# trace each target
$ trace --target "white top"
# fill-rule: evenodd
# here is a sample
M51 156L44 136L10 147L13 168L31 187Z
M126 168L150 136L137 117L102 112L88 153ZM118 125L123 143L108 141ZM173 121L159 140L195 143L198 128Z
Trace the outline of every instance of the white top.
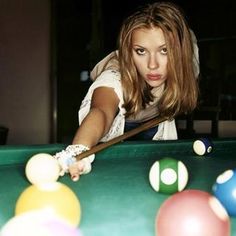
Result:
M90 109L93 92L96 88L101 87L108 87L113 88L119 99L120 100L119 105L119 111L115 118L109 131L100 141L105 142L123 134L124 133L125 119L125 109L122 107L123 103L123 95L119 71L110 69L109 69L102 72L91 85L85 97L82 102L80 109L78 113L79 117L79 125L81 123L88 113ZM154 135L153 140L173 140L177 139L177 133L176 129L175 120L165 121L159 124L157 133ZM108 98L103 98L106 99Z

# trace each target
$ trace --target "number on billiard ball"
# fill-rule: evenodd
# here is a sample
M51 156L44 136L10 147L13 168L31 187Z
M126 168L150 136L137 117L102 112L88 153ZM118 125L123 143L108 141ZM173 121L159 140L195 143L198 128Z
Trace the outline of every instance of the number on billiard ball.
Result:
M169 194L181 191L184 189L187 184L188 180L188 172L186 166L181 161L173 159L174 158L164 158L158 161L157 161L151 166L149 174L149 180L152 187L155 191Z

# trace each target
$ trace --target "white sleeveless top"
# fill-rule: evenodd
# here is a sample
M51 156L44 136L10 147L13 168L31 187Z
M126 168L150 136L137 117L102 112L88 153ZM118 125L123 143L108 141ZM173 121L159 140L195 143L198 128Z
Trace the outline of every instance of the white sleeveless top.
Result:
M118 63L116 59L114 59L114 55L117 55L117 51L114 51L107 56L101 61L97 64L91 72L91 77L94 81L87 93L81 105L79 112L79 125L88 113L90 109L92 95L94 90L99 87L109 87L113 88L119 99L119 111L113 122L113 123L109 131L100 141L105 142L116 137L121 135L124 133L125 119L125 109L122 107L123 103L123 95L121 83L120 78L120 74L118 70ZM154 135L153 140L173 140L177 139L177 133L176 129L175 120L165 121L159 124L157 133ZM193 63L195 75L196 79L199 74L199 57L197 41L194 31L190 30L191 34L194 52L193 59ZM106 65L106 69L104 71L104 65Z

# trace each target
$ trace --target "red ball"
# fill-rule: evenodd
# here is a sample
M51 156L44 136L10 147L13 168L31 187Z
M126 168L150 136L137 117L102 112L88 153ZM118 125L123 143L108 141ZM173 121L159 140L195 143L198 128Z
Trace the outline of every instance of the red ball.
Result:
M215 197L208 193L203 191L197 190L184 190L184 191L176 193L167 199L161 206L157 214L156 223L156 236L169 236L171 235L178 236L230 236L230 220L228 215L226 211L221 204Z

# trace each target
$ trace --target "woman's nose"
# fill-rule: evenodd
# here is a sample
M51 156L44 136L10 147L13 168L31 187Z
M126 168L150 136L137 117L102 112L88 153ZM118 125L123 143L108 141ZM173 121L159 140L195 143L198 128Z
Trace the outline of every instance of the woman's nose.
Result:
M148 68L151 69L155 69L159 67L159 64L157 58L154 56L150 56L148 63Z

